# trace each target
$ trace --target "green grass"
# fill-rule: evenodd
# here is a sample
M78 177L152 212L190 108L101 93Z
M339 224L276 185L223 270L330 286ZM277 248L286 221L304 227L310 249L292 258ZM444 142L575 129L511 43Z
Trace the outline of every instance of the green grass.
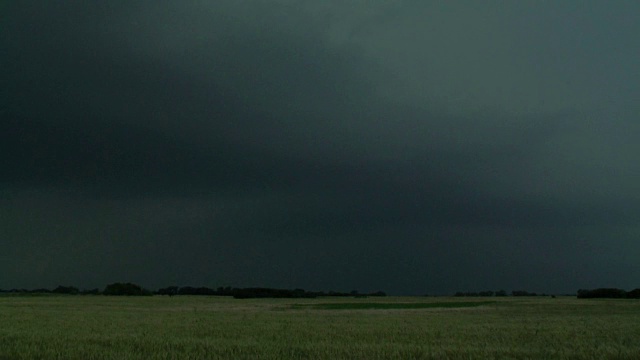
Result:
M383 309L416 309L439 308L460 308L475 307L497 303L494 301L450 302L429 302L425 303L407 302L400 302L384 303L376 302L366 303L362 302L348 303L329 303L307 304L294 304L293 308L308 307L315 309L334 310L360 310Z
M0 296L0 359L331 359L640 359L640 302L632 300L602 300L594 301L571 298L496 298L491 304L484 299L433 298L380 298L262 299L240 300L216 297L159 297L49 296L34 297Z

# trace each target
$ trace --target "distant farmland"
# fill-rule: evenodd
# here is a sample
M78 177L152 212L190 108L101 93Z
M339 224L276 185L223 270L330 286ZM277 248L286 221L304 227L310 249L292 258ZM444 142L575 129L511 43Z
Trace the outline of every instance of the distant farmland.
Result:
M616 359L640 359L640 302L636 300L591 300L571 298L496 298L492 301L480 298L434 298L402 297L370 298L262 299L240 300L224 297L191 296L169 297L158 296L138 297L76 296L8 296L0 296L0 359L288 359Z

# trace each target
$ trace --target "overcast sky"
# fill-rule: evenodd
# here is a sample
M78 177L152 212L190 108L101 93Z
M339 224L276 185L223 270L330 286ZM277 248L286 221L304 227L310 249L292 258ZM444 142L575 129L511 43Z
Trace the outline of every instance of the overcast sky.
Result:
M0 12L0 288L73 286L91 288L118 281L138 283L151 289L171 285L302 288L309 290L384 291L393 294L449 294L457 291L520 290L571 294L579 288L640 287L640 7L639 1L510 1L255 0L43 1L3 1Z

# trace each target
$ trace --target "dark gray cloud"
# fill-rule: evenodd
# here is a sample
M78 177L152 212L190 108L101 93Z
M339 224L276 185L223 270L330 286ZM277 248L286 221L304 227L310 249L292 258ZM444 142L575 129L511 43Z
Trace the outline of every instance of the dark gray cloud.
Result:
M4 247L1 270L8 275L0 287L51 286L67 282L89 287L120 279L156 286L172 284L303 287L322 289L382 289L399 293L446 292L471 289L524 288L539 291L574 291L576 287L637 286L637 219L640 215L637 103L639 92L638 5L631 3L606 4L518 2L467 3L395 2L261 2L142 1L98 3L11 2L0 26L0 73L3 83L0 112L0 222Z

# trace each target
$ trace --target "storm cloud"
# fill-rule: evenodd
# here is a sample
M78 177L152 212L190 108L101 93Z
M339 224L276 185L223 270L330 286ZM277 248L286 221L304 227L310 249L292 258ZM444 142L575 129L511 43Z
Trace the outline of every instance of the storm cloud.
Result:
M60 283L93 288L114 281L134 281L150 287L172 285L303 287L310 290L383 290L397 294L450 293L457 290L522 289L543 292L567 292L600 286L637 287L640 226L640 141L639 6L632 2L596 2L262 1L9 2L0 18L0 267L0 287L54 287Z

